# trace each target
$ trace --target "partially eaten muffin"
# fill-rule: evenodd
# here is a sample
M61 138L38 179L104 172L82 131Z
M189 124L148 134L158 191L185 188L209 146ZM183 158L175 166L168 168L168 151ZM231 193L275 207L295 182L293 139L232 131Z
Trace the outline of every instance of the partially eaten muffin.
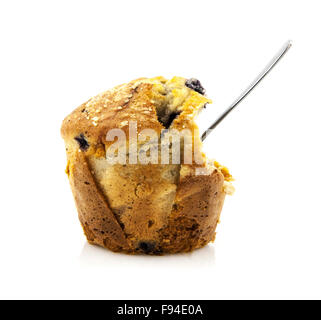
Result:
M216 162L207 160L201 149L201 143L195 118L201 109L211 101L204 95L205 91L198 80L178 77L167 80L162 77L150 78L141 78L119 86L98 95L80 106L65 118L61 130L62 135L65 141L68 161L67 172L77 207L80 221L89 242L116 251L132 253L158 254L184 252L199 248L214 240L217 225L226 193L233 191L230 182L232 178L227 169ZM171 157L174 148L171 140L161 139L172 131L181 132L186 130L192 133L188 143L193 153L187 164L185 151L186 133L180 135L179 154L179 161L166 163L161 161L162 148L166 142ZM114 142L106 139L107 133L116 128L122 130L126 138L124 162L111 164L107 156L108 150ZM157 150L157 161L148 163L130 162L130 151L133 145L137 146L138 161L141 152L147 154ZM146 129L154 131L156 138L152 141L141 137ZM137 138L131 139L131 123L135 123L138 134Z

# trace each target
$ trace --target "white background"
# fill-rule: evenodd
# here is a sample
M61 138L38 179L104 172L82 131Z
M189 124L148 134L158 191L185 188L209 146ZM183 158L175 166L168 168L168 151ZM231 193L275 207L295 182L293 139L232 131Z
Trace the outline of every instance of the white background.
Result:
M321 282L320 127L320 56L320 1L178 1L1 1L0 8L1 193L0 214L0 298L43 298L153 299L294 298L321 298ZM160 257L130 256L116 254L87 244L81 230L67 178L64 171L66 163L64 145L59 132L62 119L72 110L90 97L113 86L142 76L175 75L199 78L214 102L201 117L201 124L208 124L240 93L288 38L293 40L293 46L281 62L250 96L219 126L205 144L208 154L229 167L235 178L236 194L226 199L215 243L193 253Z

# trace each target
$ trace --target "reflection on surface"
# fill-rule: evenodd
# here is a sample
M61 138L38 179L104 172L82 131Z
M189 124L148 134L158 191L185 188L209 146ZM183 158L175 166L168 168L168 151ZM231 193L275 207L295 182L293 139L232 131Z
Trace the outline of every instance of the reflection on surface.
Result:
M140 267L147 268L151 267L156 268L178 268L183 269L189 268L212 267L215 265L215 252L214 245L210 244L205 247L190 253L175 254L162 256L128 255L119 253L115 253L103 248L85 243L79 258L82 265L90 267L117 268L133 268Z

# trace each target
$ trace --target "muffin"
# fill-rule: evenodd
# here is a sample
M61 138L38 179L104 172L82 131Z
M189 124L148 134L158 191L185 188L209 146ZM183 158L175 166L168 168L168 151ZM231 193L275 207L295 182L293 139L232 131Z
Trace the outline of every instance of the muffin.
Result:
M162 77L142 78L117 86L90 99L76 109L64 119L61 129L61 133L66 145L67 161L67 172L78 212L79 219L89 243L101 246L116 252L135 254L160 254L186 252L202 247L214 240L216 228L226 194L234 192L230 182L232 178L227 169L214 160L208 160L201 150L201 143L195 119L198 113L211 101L205 95L205 91L198 80L178 77L167 80ZM122 131L124 140L120 142L115 149L114 129ZM174 147L172 132L179 133L178 152ZM116 155L117 161L111 161L110 154ZM168 151L167 159L163 149ZM137 132L136 136L132 134L133 130ZM174 150L177 157L174 162ZM187 156L188 150L192 152Z

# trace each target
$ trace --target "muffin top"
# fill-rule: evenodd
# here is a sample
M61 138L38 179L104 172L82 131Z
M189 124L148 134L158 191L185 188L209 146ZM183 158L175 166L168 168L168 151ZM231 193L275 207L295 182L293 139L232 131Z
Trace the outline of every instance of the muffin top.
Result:
M144 129L150 129L155 130L159 136L163 129L176 129L178 130L189 129L198 135L198 129L193 119L205 105L212 102L205 95L205 90L197 79L187 79L180 77L174 77L170 80L160 77L153 78L140 78L125 84L119 85L111 89L97 95L81 105L65 118L62 125L61 130L62 137L71 144L75 145L82 151L89 154L94 154L98 157L103 156L106 148L111 142L106 140L106 135L108 131L116 128L122 130L128 138L129 133L129 122L134 120L137 124L137 131L140 132Z

